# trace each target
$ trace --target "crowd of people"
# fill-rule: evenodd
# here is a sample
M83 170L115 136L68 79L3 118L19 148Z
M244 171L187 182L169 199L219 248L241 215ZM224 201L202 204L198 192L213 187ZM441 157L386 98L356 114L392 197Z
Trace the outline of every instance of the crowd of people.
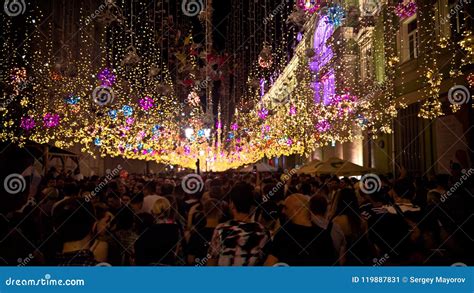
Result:
M85 178L77 173L66 174L53 170L44 176L34 190L29 185L23 195L2 195L0 261L3 265L114 266L264 266L329 266L430 265L473 264L474 224L473 169L463 170L455 163L451 173L419 178L410 175L402 169L399 176L377 175L378 185L368 191L359 179L326 175L321 176L283 172L265 173L242 173L234 172L195 174L199 178L190 191L185 181L187 174L167 173L153 175L115 174L106 178L95 176ZM32 178L24 178L30 183Z

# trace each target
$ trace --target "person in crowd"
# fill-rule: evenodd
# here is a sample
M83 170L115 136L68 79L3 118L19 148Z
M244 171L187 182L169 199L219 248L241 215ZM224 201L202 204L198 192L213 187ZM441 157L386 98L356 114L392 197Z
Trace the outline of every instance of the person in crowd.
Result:
M119 260L118 264L124 266L131 265L133 261L134 251L134 247L135 243L139 236L137 232L136 217L132 209L128 206L123 209L118 214L114 219L114 223L111 225L116 227L114 234L114 236L120 245L118 246L119 252Z
M198 221L191 232L189 242L187 247L188 257L188 264L193 265L205 265L207 261L209 248L215 228L217 227L224 213L222 210L222 206L220 201L216 199L209 199L203 202L203 217L198 219Z
M141 212L149 213L151 214L155 201L159 198L159 196L156 191L157 189L157 184L153 181L151 181L146 183L143 189L144 198L143 200L143 204Z
M142 212L143 210L144 199L144 195L142 192L138 192L131 197L129 205L130 209L132 210L134 214L138 214Z
M252 266L262 264L266 257L268 244L270 243L270 234L260 223L252 222L250 213L253 205L255 204L252 186L248 183L240 182L235 185L230 192L230 208L233 219L229 221L219 224L215 229L212 239L209 251L209 259L206 265L233 266Z
M80 188L77 183L73 182L71 182L65 184L63 190L62 189L63 195L63 199L56 202L52 205L52 213L54 213L54 210L59 204L65 200L79 196Z
M377 174L382 184L375 192L365 192L357 178L340 178L330 175L289 174L281 171L273 173L241 173L229 171L217 174L206 173L201 176L206 183L199 192L187 194L182 184L183 173L168 171L164 173L142 175L130 173L126 176L85 177L80 181L62 171L53 170L42 178L35 194L26 186L24 196L6 197L5 204L0 206L4 241L0 245L0 263L18 265L17 260L31 253L35 260L27 265L93 265L104 261L112 265L215 265L236 266L271 265L282 263L290 265L371 265L392 265L449 265L458 261L472 266L473 253L472 246L474 220L472 216L474 171L453 164L452 175L434 174L416 177L400 167L399 176Z
M110 210L110 208L107 204L101 203L94 204L95 214L97 220L94 227L93 232L94 238L90 248L93 252L96 260L100 262L108 262L109 257L110 243L110 237L111 223L113 222L114 216Z
M331 237L338 261L342 266L345 261L345 250L347 246L343 231L338 225L331 221L327 218L328 204L327 200L325 196L319 194L315 194L310 200L310 209L312 216L312 223L320 228L325 230L330 233Z
M81 199L71 198L60 203L54 211L53 218L54 227L62 246L59 253L56 258L56 264L60 266L93 266L98 263L91 248L93 237L93 229L96 223L94 207L89 203Z
M335 196L334 205L335 206L332 221L342 229L346 242L345 264L350 265L362 265L372 263L373 248L367 236L367 224L360 214L359 204L354 189L345 188L338 191Z
M309 197L302 194L293 194L285 199L283 212L287 218L286 223L281 223L281 227L274 237L269 255L264 265L274 265L278 263L284 263L290 266L305 266L328 265L335 265L337 262L336 253L331 238L330 233L323 229L312 224L309 206Z
M168 266L177 265L183 262L181 255L181 248L182 234L179 227L174 221L170 219L170 214L171 204L165 197L159 196L153 205L152 214L154 217L154 224L143 232L143 234L135 241L135 263L138 265L163 265Z

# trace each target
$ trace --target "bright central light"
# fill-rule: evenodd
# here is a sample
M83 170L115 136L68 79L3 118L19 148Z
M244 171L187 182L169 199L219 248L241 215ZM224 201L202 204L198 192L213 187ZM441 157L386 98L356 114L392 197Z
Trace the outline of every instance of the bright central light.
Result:
M187 139L191 139L194 133L194 130L191 128L186 128L185 131L185 136Z

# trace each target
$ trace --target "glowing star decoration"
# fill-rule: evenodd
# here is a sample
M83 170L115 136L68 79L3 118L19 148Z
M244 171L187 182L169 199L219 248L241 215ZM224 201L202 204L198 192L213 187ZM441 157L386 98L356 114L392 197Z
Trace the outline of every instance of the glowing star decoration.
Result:
M127 117L133 115L133 109L132 107L128 105L124 105L122 108L123 115Z
M98 73L97 78L101 81L101 85L104 86L110 87L114 84L116 80L116 76L113 73L109 68L105 68L100 72Z
M52 113L46 113L43 118L43 124L45 128L53 128L59 125L60 118L58 114Z
M327 11L327 22L335 27L337 27L341 25L345 18L345 12L343 8L339 5L335 5L330 7L329 8Z
M264 44L264 45L260 53L259 54L258 60L260 67L265 68L271 67L273 63L272 49L270 45Z
M415 1L413 0L401 0L395 8L395 12L400 19L405 19L412 16L413 15L417 12L417 6Z
M147 111L154 107L154 102L152 98L148 96L145 97L140 99L139 102L140 107L145 111Z
M298 0L297 4L299 8L307 12L312 14L318 10L320 6L320 1L318 0Z
M112 109L114 110L109 110L108 114L111 119L116 119L117 117L117 110L116 110Z
M258 113L258 117L263 120L265 120L267 117L269 113L267 109L265 108L263 108L259 110Z
M28 116L29 117L22 117L21 120L20 127L25 130L28 131L34 128L36 124L35 123L34 119L32 117Z

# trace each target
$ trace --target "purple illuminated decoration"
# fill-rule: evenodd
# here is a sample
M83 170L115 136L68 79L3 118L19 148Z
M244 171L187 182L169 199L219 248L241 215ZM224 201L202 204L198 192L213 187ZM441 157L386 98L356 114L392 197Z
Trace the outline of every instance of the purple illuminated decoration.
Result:
M115 83L116 79L116 77L113 73L109 68L105 68L105 69L98 73L97 78L101 81L101 85L110 87L111 86Z
M148 96L145 97L140 99L139 102L140 107L145 111L147 111L153 107L154 106L154 102L152 98Z
M302 32L299 32L297 35L297 41L299 42L303 39L303 35Z
M231 126L231 129L234 131L238 130L239 127L237 123L233 123Z
M399 2L397 6L395 8L395 12L400 18L401 19L405 19L412 16L413 15L417 12L417 7L416 2L412 0L407 0L409 1L404 0L404 1Z
M327 120L323 120L319 122L316 125L316 129L320 132L325 132L329 130L331 126L329 122Z
M304 10L310 13L313 13L317 11L320 7L320 0L298 0L298 2L297 3L299 8Z
M292 116L296 115L296 113L297 111L295 106L293 105L291 105L289 111L289 115Z
M25 130L28 131L34 128L36 124L35 123L34 119L30 116L26 117L22 117L21 120L20 127Z
M53 128L59 125L60 118L58 114L48 113L46 113L43 118L43 123L45 128Z
M265 120L267 117L269 112L268 111L266 108L262 108L262 109L258 111L258 115L260 119Z
M315 31L313 44L316 55L312 59L309 66L312 72L313 72L317 75L317 79L313 84L315 95L314 101L317 103L322 103L327 104L330 98L335 95L335 76L333 67L323 70L334 55L331 47L327 43L328 40L332 35L334 31L334 27L328 20L327 16L322 16Z
M134 122L134 118L130 117L129 116L126 120L126 122L128 125L132 125Z
M346 93L347 94L337 95L334 96L330 99L329 104L333 105L340 104L345 102L349 102L349 103L358 101L357 100L357 97Z
M263 96L265 95L265 83L266 83L264 78L261 78L259 83L260 87L260 95Z

